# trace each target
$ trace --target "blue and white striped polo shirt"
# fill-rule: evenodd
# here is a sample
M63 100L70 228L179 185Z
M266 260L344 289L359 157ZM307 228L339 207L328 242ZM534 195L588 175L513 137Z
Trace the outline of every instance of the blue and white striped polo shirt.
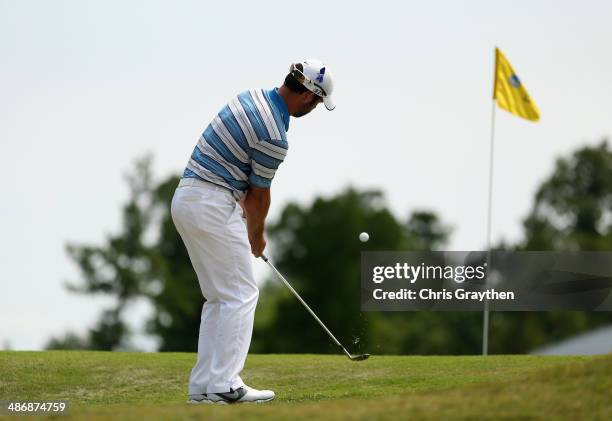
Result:
M286 104L276 89L268 90L259 89L246 91L233 98L215 117L200 137L184 171L182 178L197 178L232 190L236 199L242 198L250 185L263 188L269 188L276 171L286 155L288 147L286 135L289 124L289 115Z

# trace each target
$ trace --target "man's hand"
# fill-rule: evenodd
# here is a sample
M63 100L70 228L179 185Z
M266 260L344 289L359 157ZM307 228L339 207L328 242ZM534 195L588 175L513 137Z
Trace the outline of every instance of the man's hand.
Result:
M248 235L252 253L256 257L260 257L264 250L266 245L264 237L264 223L270 204L270 189L251 186L247 192L244 202L244 209L246 214Z

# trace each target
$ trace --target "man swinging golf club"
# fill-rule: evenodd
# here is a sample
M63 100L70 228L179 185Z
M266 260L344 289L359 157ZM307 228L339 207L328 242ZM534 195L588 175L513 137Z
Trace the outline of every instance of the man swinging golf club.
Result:
M322 101L328 110L335 109L331 97L333 86L332 76L328 68L319 60L306 60L292 65L282 87L268 90L258 89L244 92L233 98L214 118L197 142L172 200L171 212L174 223L185 245L206 301L203 306L199 333L197 361L191 372L189 383L189 403L223 403L266 402L275 398L274 391L254 389L246 385L240 377L250 344L255 310L259 292L253 275L251 253L256 257L262 256L266 243L264 236L264 223L270 204L270 185L277 169L286 156L288 146L286 134L290 116L300 117L309 113Z

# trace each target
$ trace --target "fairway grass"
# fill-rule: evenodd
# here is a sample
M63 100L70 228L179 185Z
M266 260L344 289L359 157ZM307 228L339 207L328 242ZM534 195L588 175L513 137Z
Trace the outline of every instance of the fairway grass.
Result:
M250 386L275 390L277 397L272 403L253 405L186 405L187 382L190 369L195 361L195 354L175 353L139 353L64 351L29 352L1 351L0 356L0 400L70 400L70 414L54 418L62 420L76 419L179 420L240 418L244 420L387 419L567 419L578 420L595 419L612 420L612 355L592 357L507 356L469 357L375 356L364 362L352 362L342 356L322 355L250 355L242 376Z

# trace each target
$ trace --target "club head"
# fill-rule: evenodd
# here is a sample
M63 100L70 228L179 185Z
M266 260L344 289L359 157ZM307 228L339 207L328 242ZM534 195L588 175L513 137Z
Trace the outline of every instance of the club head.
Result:
M351 355L350 360L355 361L362 361L368 359L370 356L370 354L365 353L367 354L363 354L352 356Z

